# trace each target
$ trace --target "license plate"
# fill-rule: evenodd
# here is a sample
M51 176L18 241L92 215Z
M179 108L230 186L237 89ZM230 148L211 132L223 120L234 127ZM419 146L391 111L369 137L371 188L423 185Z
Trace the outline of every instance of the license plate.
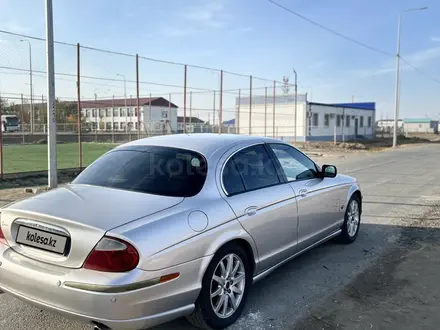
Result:
M55 234L51 232L36 229L22 225L19 227L16 241L17 243L60 254L64 254L68 238L65 236Z

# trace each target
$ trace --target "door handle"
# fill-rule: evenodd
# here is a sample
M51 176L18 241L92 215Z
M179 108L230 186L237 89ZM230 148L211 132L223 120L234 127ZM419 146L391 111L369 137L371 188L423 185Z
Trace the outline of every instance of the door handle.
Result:
M299 195L302 197L306 197L308 193L309 192L305 189L301 189L299 192Z
M256 214L257 212L257 207L255 206L251 206L253 207L249 207L245 209L245 213L249 216L252 216Z

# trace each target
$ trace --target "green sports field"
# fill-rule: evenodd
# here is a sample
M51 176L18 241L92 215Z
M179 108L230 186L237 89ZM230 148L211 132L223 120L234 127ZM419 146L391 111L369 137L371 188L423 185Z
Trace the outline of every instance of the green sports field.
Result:
M28 144L26 145L9 145L3 146L3 163L4 173L13 173L48 170L47 144ZM74 168L79 167L79 160L78 143L68 143L66 144L57 144L57 163L59 169L68 168ZM83 157L83 167L89 164L101 155L116 146L115 144L99 143L82 143Z

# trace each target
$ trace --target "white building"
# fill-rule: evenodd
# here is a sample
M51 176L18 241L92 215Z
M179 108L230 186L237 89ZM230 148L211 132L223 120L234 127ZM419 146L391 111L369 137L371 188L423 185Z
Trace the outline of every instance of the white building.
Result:
M403 123L404 132L407 133L431 133L438 134L438 124L440 123L429 118L410 118L408 119L404 119Z
M138 130L137 101L135 97L128 99L111 99L81 102L82 115L85 119L86 123L90 124L92 130L129 132ZM160 97L153 98L139 98L140 119L140 131L150 135L165 134L177 131L177 111L178 107L164 98Z
M355 138L371 138L374 134L375 112L375 103L324 104L307 101L307 95L301 94L298 98L296 108L296 121L295 117L295 95L284 95L276 96L274 102L272 97L252 96L252 107L249 106L249 97L241 98L236 100L236 122L237 132L241 134L257 135L274 137L286 140L293 140L295 135L297 141L330 141L336 137L337 141L345 141Z

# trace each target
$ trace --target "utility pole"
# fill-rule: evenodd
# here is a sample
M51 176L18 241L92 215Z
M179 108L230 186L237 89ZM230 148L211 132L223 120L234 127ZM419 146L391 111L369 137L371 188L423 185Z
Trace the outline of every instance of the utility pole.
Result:
M400 72L400 51L401 29L401 12L398 17L397 45L396 62L396 75L395 98L394 120L393 139L393 148L397 147L397 132L398 126L399 109L399 105L400 98L399 100L400 76L399 78ZM403 12L415 11L419 11L428 9L428 7L423 7L419 8L416 8L404 10Z
M48 184L50 189L57 188L57 161L56 138L56 125L55 90L54 58L54 48L53 25L53 15L52 0L46 0L46 50L47 72L48 111L47 115L48 119Z

